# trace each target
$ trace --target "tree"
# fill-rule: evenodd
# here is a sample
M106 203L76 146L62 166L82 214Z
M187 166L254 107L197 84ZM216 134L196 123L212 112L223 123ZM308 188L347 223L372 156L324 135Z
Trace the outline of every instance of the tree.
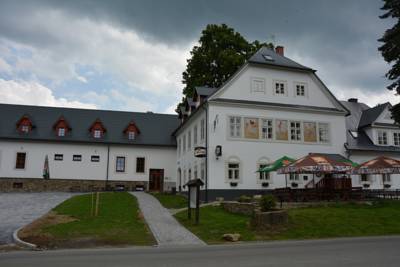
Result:
M393 64L390 70L385 75L392 83L386 87L390 90L395 90L397 94L400 94L400 0L384 0L384 4L382 10L387 11L379 18L384 19L391 18L395 20L395 25L391 28L386 30L383 36L379 41L385 43L378 48L386 62ZM392 111L392 115L394 119L397 123L400 123L400 104L398 104L393 107Z
M272 43L263 43L257 41L250 43L239 33L225 24L218 25L210 24L202 32L199 42L200 46L194 46L191 52L191 58L187 60L187 67L183 74L183 83L185 86L182 93L186 97L192 97L196 86L205 86L217 88L221 86L250 56L263 46L273 47Z

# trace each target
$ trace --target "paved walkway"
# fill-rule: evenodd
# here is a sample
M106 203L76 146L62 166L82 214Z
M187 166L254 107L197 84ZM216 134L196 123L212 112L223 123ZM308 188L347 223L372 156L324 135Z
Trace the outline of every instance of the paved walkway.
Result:
M28 224L46 213L51 209L60 203L74 195L70 193L52 192L50 193L0 193L0 245L11 243L13 242L12 237L12 233L17 229Z
M167 209L163 207L157 199L151 195L144 192L131 192L137 199L142 212L145 219L158 243L160 246L173 245L205 245L205 243L177 222Z

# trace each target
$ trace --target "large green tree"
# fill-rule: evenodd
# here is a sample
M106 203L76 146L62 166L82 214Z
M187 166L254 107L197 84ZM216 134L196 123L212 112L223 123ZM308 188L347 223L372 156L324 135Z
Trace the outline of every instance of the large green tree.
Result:
M191 52L191 58L187 60L187 67L183 74L183 83L185 86L183 90L184 97L193 97L194 88L197 86L220 87L248 58L262 46L274 47L271 43L262 43L256 40L250 43L238 32L224 24L219 25L209 24L202 32L199 42L199 46L194 46Z
M395 23L393 27L386 30L383 36L379 41L384 43L379 49L379 50L386 61L392 65L391 69L386 73L386 77L391 81L391 84L386 87L390 90L395 90L397 94L400 94L400 0L384 0L384 4L382 8L380 8L386 12L379 18L385 19L389 18L393 19ZM393 117L397 123L400 123L400 104L398 104L393 107L392 112Z

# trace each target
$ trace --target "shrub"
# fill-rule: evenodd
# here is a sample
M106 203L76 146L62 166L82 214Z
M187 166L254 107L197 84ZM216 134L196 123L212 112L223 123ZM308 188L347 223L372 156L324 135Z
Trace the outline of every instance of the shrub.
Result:
M252 197L244 195L243 195L239 197L238 202L244 203L248 203L252 202Z
M275 208L276 206L276 198L272 195L264 195L260 200L260 206L262 211L264 212L269 211Z

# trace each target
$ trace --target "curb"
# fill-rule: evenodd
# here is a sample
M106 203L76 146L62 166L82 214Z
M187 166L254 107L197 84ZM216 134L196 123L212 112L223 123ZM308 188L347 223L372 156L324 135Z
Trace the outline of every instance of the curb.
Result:
M37 249L37 245L27 242L26 242L22 240L18 237L18 232L24 227L20 227L14 231L12 236L15 243L20 246L32 249Z

